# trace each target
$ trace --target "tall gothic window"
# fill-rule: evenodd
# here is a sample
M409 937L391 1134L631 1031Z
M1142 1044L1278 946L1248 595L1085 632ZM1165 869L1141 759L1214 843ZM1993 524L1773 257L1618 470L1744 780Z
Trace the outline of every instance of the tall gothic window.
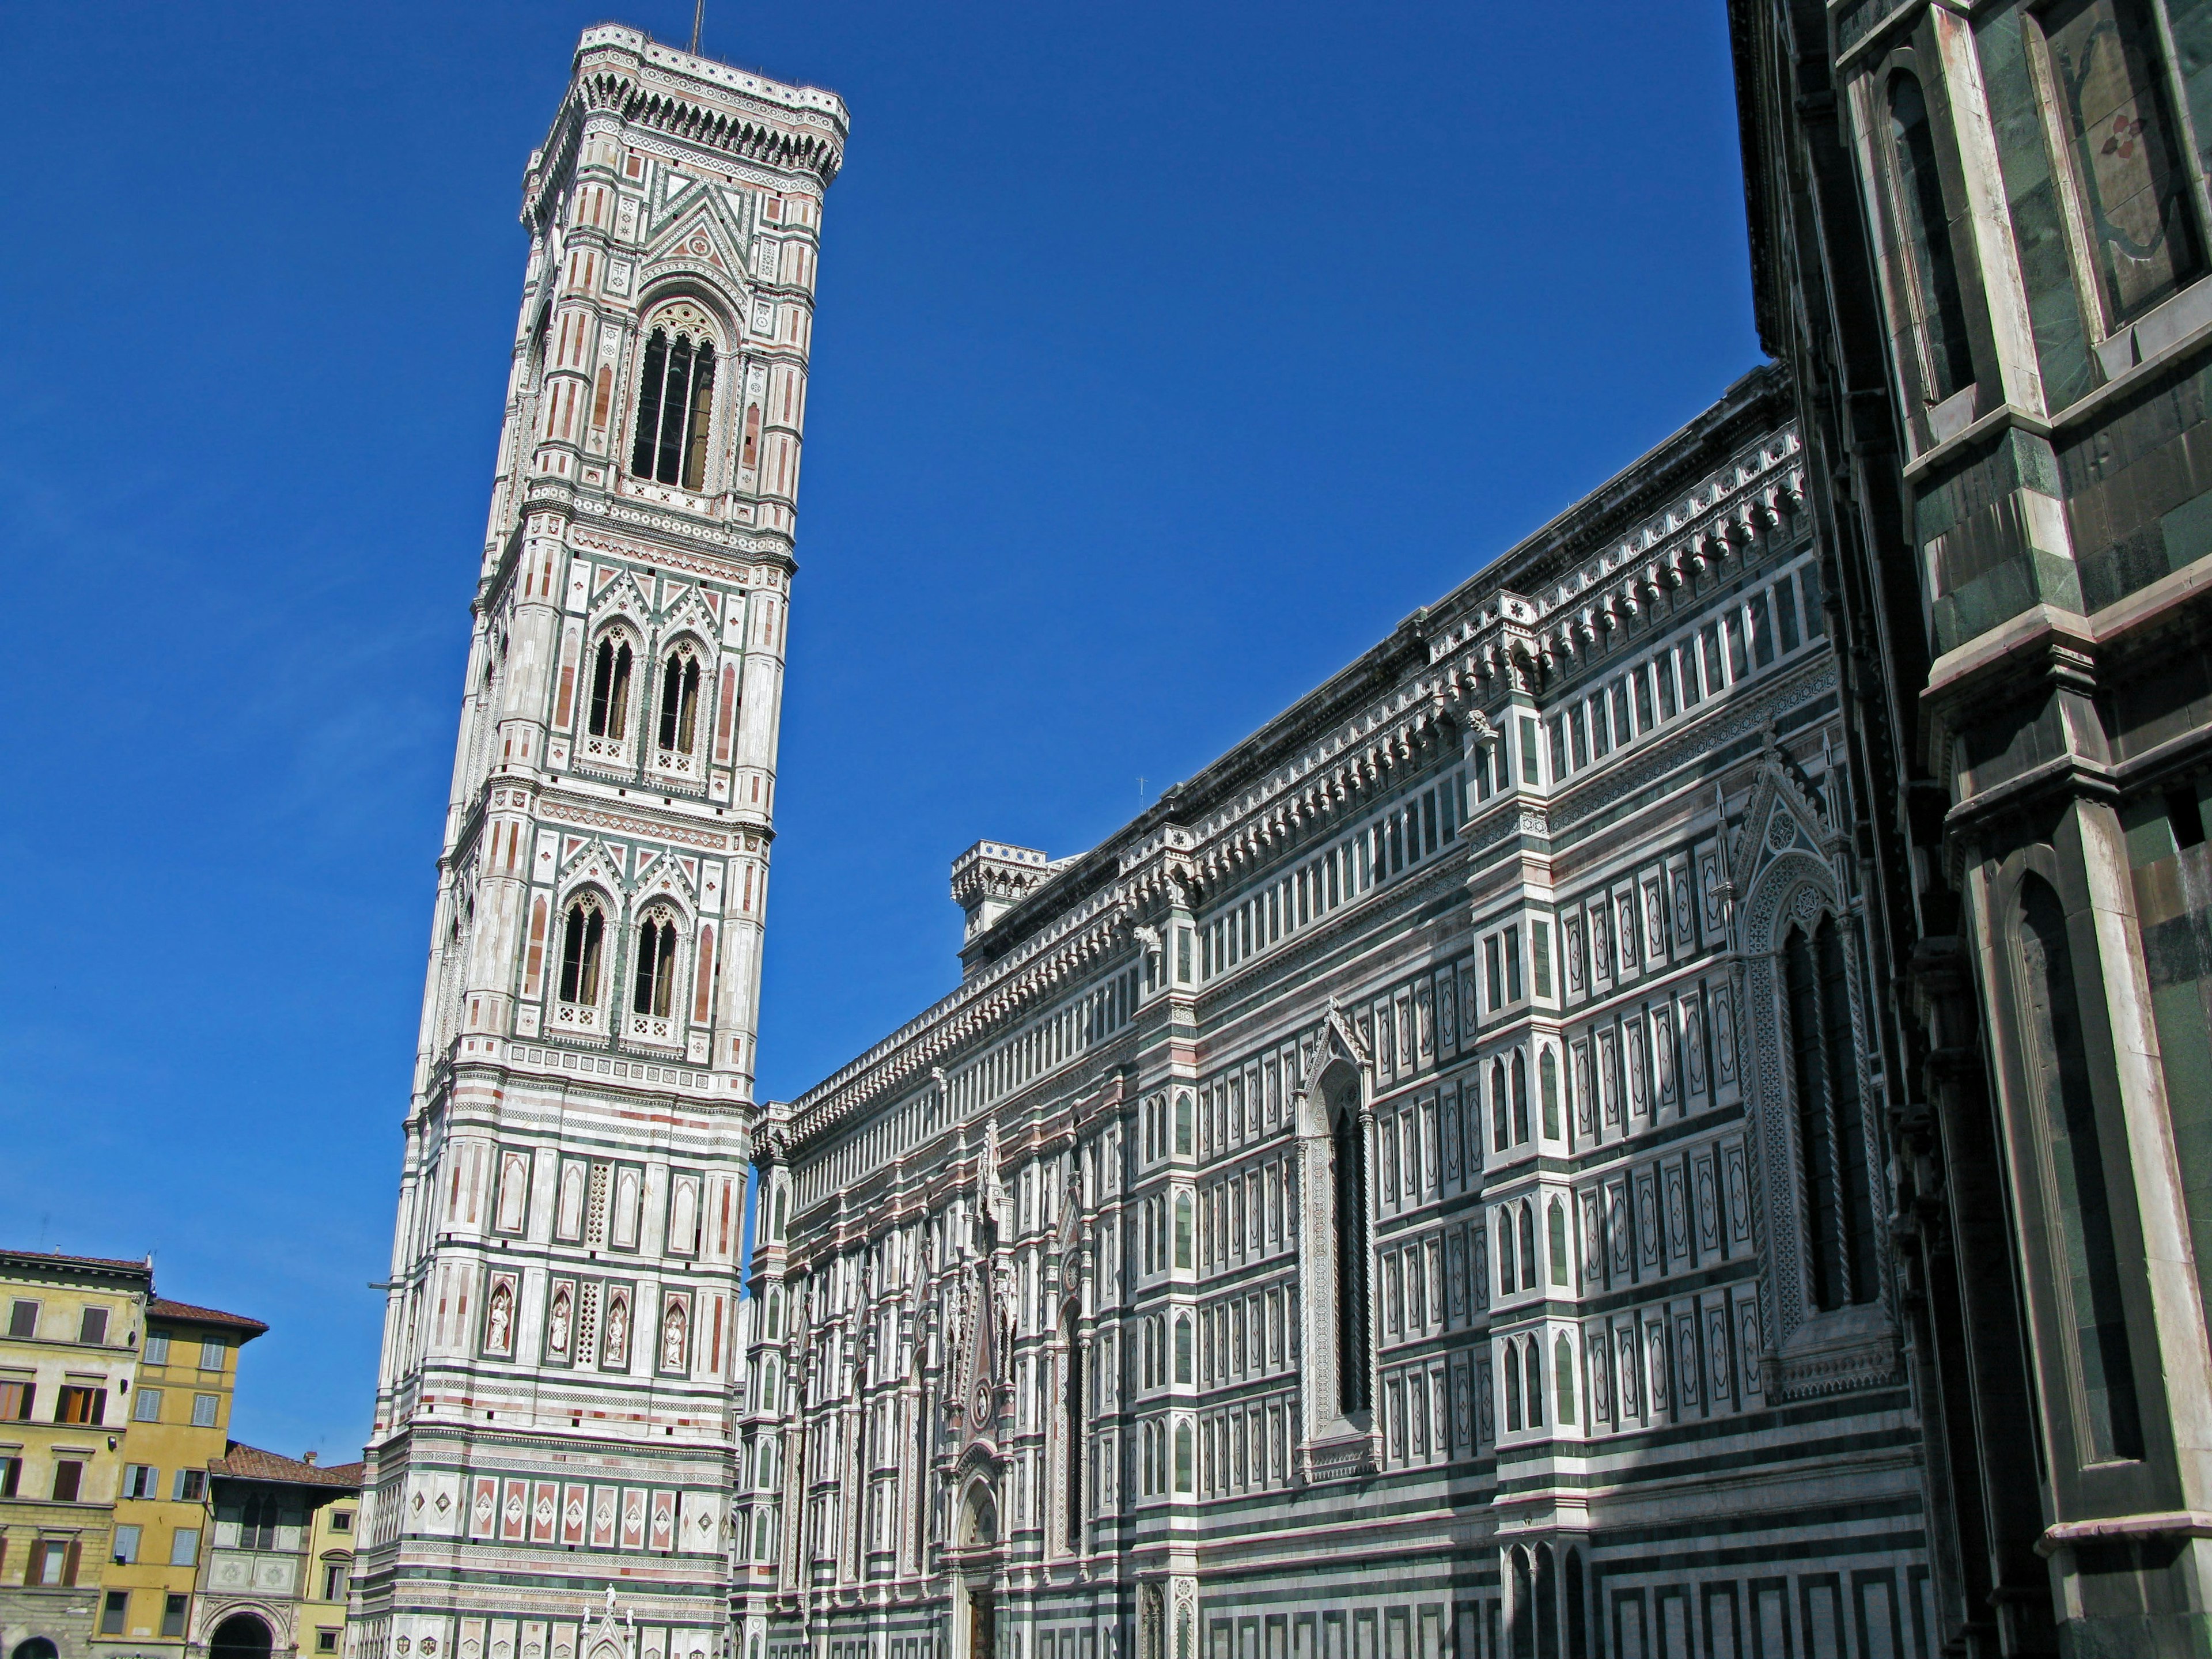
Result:
M1793 927L1784 945L1784 974L1789 1011L1804 1190L1806 1239L1813 1300L1824 1311L1873 1300L1878 1289L1875 1227L1861 1097L1842 945L1835 921L1826 917L1810 936Z
M2058 896L2042 878L2031 875L2023 882L2020 960L2027 1065L2041 1139L2057 1202L2059 1247L2053 1271L2064 1283L2077 1364L2087 1410L2091 1461L2142 1458L2142 1439L2122 1293L2122 1276L2065 918Z
M641 380L631 469L635 476L695 490L702 489L715 362L713 343L656 327L648 336Z
M2147 0L2069 0L2043 14L2040 21L2057 115L2071 172L2096 288L2112 328L2134 320L2203 272L2204 258L2179 133L2168 102L2157 27Z
M570 905L566 914L559 994L562 1001L588 1005L599 1000L605 916L596 896L586 893Z
M1080 1549L1084 1474L1084 1390L1083 1357L1079 1339L1077 1304L1071 1300L1063 1310L1063 1325L1066 1339L1067 1388L1065 1392L1066 1492L1066 1535L1070 1549Z
M1520 1289L1531 1290L1537 1288L1539 1270L1534 1206L1525 1200L1517 1206L1518 1250L1521 1270Z
M618 741L626 735L633 654L629 643L611 635L601 641L595 653L588 720L588 735Z
M1340 1411L1348 1413L1369 1405L1369 1255L1364 1141L1355 1103L1348 1098L1340 1105L1332 1127L1336 1229L1336 1313Z
M1516 1049L1511 1059L1513 1137L1516 1145L1527 1144L1531 1134L1526 1060L1523 1054Z
M685 645L671 653L665 664L661 690L659 729L659 745L661 750L684 755L692 754L696 740L701 671L696 653Z
M1929 112L1919 81L1908 73L1899 73L1890 82L1889 104L1898 223L1908 259L1913 310L1927 349L1923 371L1929 378L1929 394L1935 402L1947 398L1972 380L1965 315Z
M637 962L634 988L633 1009L637 1014L666 1018L672 1011L676 970L677 931L672 920L662 915L648 918L640 928Z

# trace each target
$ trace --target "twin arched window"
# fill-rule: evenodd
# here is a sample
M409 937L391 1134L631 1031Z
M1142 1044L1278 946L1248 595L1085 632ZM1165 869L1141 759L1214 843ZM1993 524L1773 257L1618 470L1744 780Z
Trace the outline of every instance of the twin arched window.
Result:
M648 336L640 386L631 469L635 476L696 491L703 489L714 372L714 348L710 341L656 327Z
M560 1001L589 1006L599 1002L604 981L607 912L598 894L586 891L570 902L565 914L558 994ZM664 912L653 912L640 925L632 1006L637 1014L665 1018L672 1016L676 995L678 929L675 919Z
M664 755L689 756L696 754L701 732L700 705L703 669L698 647L687 639L670 650L662 665L657 729L658 748ZM601 638L593 654L587 720L587 736L617 745L627 739L635 655L632 645L617 632Z

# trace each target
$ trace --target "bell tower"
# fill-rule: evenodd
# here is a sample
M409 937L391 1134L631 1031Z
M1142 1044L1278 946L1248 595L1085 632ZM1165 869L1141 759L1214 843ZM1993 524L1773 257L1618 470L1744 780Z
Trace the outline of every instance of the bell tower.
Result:
M823 196L841 163L848 118L841 99L672 50L624 27L585 31L565 97L524 179L521 218L532 238L473 621L405 1146L348 1649L367 1659L720 1659L726 1620L734 1443L729 1423L746 1172L752 1155L757 1000L775 803L777 726L793 572L794 510Z

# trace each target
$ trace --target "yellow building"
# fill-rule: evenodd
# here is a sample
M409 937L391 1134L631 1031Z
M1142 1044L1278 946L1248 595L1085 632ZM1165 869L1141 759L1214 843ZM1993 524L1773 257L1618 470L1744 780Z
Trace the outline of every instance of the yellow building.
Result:
M192 1618L192 1654L215 1659L306 1659L342 1652L362 1464L320 1468L312 1456L298 1461L234 1442L211 1468L212 1526Z
M247 1317L154 1297L145 1309L145 1336L123 1444L112 1547L100 1568L99 1613L88 1652L97 1659L149 1659L183 1654L192 1632L192 1599L207 1547L210 1518L210 1468L225 1455L240 1350L268 1327Z
M151 1262L0 1250L0 1652L14 1659L88 1659L97 1616L98 1582L110 1554L123 1462L120 1448L152 1281Z

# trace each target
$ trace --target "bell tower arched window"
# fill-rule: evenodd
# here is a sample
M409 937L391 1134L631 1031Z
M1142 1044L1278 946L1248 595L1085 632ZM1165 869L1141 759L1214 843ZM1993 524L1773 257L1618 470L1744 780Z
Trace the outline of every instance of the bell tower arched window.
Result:
M2027 1067L2042 1146L2055 1196L2060 1243L2051 1266L2068 1290L2061 1305L2068 1308L2090 1444L2083 1462L2142 1458L2142 1437L2122 1291L2122 1273L2066 921L2058 896L2041 878L2031 874L2022 882L2020 962Z
M696 739L701 666L696 651L688 644L678 647L665 659L662 677L658 738L659 750L678 755L693 755Z
M712 342L656 326L648 336L641 378L631 467L635 476L696 491L703 488L714 371L714 349Z
M590 736L619 743L626 735L633 654L629 643L617 637L602 638L595 652L587 729Z
M1966 330L1966 319L1929 111L1920 83L1911 73L1899 72L1889 83L1889 110L1899 227L1908 260L1912 305L1925 348L1929 401L1942 401L1973 380Z
M664 915L653 915L644 921L639 930L637 962L634 985L633 1012L640 1015L665 1019L672 1013L677 959L677 930L673 920Z
M1809 1287L1814 1305L1826 1311L1874 1300L1878 1288L1875 1225L1862 1103L1842 943L1835 921L1829 916L1810 935L1793 927L1783 950L1800 1139Z
M565 918L559 996L563 1003L594 1005L599 999L605 915L596 896L586 893L569 906Z
M1348 1098L1339 1104L1332 1127L1336 1231L1336 1308L1340 1408L1346 1414L1369 1406L1370 1338L1367 1188L1364 1139L1355 1103Z

